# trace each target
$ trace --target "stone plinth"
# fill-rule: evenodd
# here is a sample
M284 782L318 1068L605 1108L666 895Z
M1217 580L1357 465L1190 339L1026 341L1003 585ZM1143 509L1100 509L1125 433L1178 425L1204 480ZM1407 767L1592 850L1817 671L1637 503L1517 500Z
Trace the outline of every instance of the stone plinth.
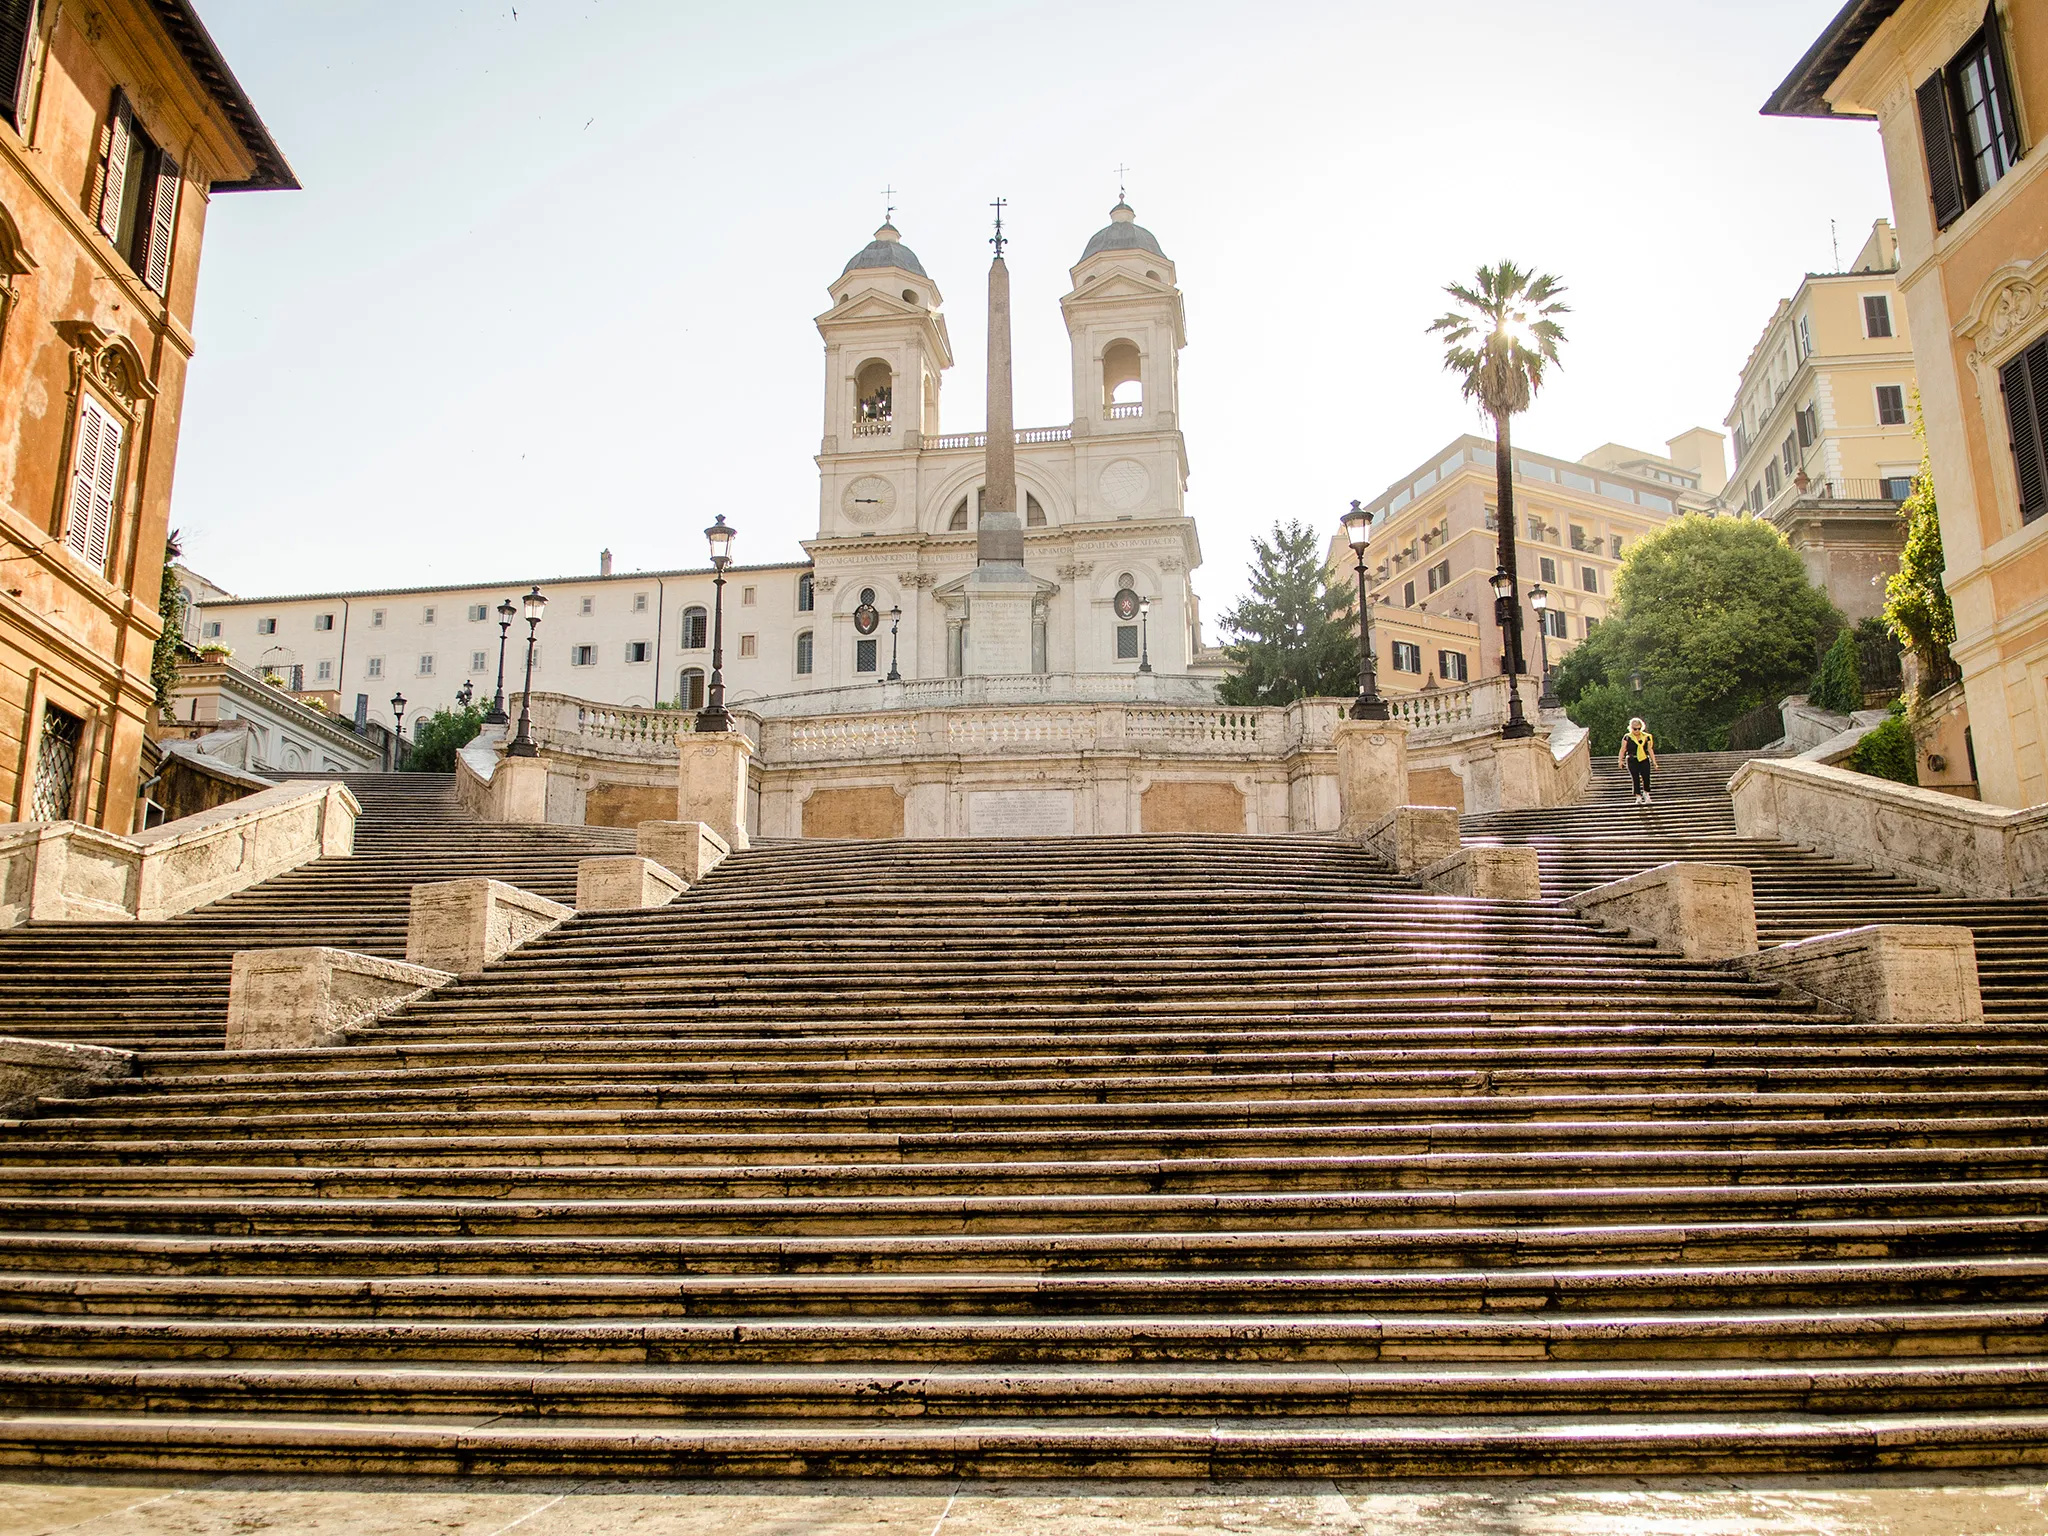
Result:
M1826 934L1763 951L1745 960L1744 968L1758 979L1780 982L1849 1010L1859 1020L1883 1025L1980 1024L1984 1016L1973 936L1968 928L1947 925L1877 924Z
M733 850L743 851L750 846L745 824L749 765L754 749L745 735L738 731L685 732L679 735L678 821L706 823Z
M1568 898L1566 905L1591 921L1641 937L1648 937L1693 959L1724 962L1755 953L1758 944L1751 876L1746 867L1674 861Z
M0 1113L28 1112L43 1095L71 1096L100 1082L133 1075L135 1052L83 1044L0 1037Z
M1539 857L1535 849L1519 847L1468 847L1421 870L1418 877L1423 889L1429 893L1508 901L1536 901L1541 897Z
M659 907L670 903L688 887L681 877L649 858L630 855L586 858L578 863L576 906L578 912L636 910Z
M240 951L232 962L226 1043L229 1050L306 1049L339 1045L349 1030L392 1011L409 1000L455 979L448 971L325 947L310 947Z
M1033 671L1033 608L1039 589L1021 566L978 568L965 585L968 607L968 651L965 669L973 676L1027 675Z
M407 959L415 964L472 976L512 949L549 930L574 915L574 909L497 880L475 877L415 885L412 889L407 941Z
M636 827L636 852L679 876L688 884L694 884L709 874L730 855L731 849L725 838L705 823L696 821L642 821Z
M1342 820L1342 834L1361 842L1372 828L1408 801L1406 754L1407 728L1398 722L1359 721L1344 719L1335 726L1333 735Z
M537 757L507 757L499 759L492 776L489 819L518 824L545 824L547 817L547 795L548 773L546 761Z
M1397 873L1413 873L1456 855L1461 845L1458 811L1450 807L1402 805L1387 814L1366 831L1362 841Z

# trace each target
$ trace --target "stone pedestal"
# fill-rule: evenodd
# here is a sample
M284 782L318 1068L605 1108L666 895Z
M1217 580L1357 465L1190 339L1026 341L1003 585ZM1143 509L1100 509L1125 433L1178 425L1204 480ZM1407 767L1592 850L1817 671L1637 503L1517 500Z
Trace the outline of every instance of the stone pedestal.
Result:
M539 825L547 822L546 810L548 770L545 760L535 757L508 757L497 762L491 784L490 805L493 819L510 823Z
M636 850L639 855L651 860L679 876L688 884L694 884L712 872L730 853L731 849L725 838L704 823L695 821L642 821L636 827Z
M1461 840L1458 811L1449 807L1402 805L1382 818L1364 833L1364 844L1398 873L1412 873L1449 858L1459 852Z
M1539 857L1535 849L1520 847L1468 847L1421 870L1418 877L1423 890L1435 894L1507 901L1535 901L1541 898Z
M632 855L589 857L578 862L576 908L578 912L641 910L667 905L686 889L685 880L651 859Z
M370 1022L427 991L455 980L448 971L330 948L310 947L240 951L233 958L227 1018L227 1049L313 1049L341 1044L348 1029Z
M1754 954L1758 944L1751 876L1747 867L1675 861L1570 897L1565 905L1593 922L1653 940L1696 960L1727 961Z
M1743 961L1744 968L1757 979L1781 982L1849 1010L1858 1020L1883 1025L1951 1025L1983 1023L1984 1014L1973 936L1968 928L1942 925L1878 924L1823 935L1766 950Z
M1019 567L992 566L978 568L964 587L968 600L968 651L965 670L972 676L1029 675L1033 670L1033 609L1038 585Z
M1525 738L1499 741L1494 750L1500 810L1537 809L1555 802L1552 786L1556 771L1548 741L1539 735Z
M1407 803L1406 727L1397 722L1358 721L1340 720L1334 732L1343 835L1360 842L1385 818Z
M407 942L407 961L463 975L475 975L502 955L574 916L574 909L497 880L473 877L412 886Z
M679 752L678 821L706 823L732 850L743 851L750 846L745 824L749 764L754 748L740 731L686 732L678 736Z

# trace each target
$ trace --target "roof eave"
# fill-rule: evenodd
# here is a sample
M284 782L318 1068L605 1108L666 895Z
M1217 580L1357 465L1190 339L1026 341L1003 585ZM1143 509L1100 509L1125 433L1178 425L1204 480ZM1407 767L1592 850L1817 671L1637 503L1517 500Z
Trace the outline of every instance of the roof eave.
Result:
M300 183L252 103L188 0L149 0L151 8L196 77L216 101L255 165L255 172L244 179L211 183L210 192L300 190Z
M1824 96L1878 28L1899 9L1904 0L1848 0L1761 109L1761 115L1770 116L1874 120L1874 113L1836 111Z

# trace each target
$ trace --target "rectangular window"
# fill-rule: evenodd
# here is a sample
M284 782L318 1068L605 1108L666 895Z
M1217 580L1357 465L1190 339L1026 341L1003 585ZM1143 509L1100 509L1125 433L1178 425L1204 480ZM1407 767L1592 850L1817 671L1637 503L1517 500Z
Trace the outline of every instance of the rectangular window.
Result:
M1422 669L1422 653L1419 645L1411 642L1396 640L1392 645L1392 666L1394 671L1420 675Z
M178 164L172 156L158 147L143 129L126 94L116 88L100 135L99 154L90 198L100 227L131 268L159 295L167 292L181 181Z
M1583 566L1580 571L1580 584L1583 590L1589 593L1598 594L1600 590L1598 571L1595 567Z
M1781 447L1781 461L1784 474L1788 481L1796 474L1798 466L1798 447L1795 434L1788 434Z
M1796 412L1796 429L1799 448L1811 448L1818 442L1819 436L1817 416L1817 404L1810 403Z
M1549 557L1539 557L1539 568L1540 578L1542 582L1554 585L1557 581L1557 568L1555 560Z
M435 622L436 610L434 606L428 605L422 608L422 624L431 624Z
M81 390L70 504L66 527L66 545L84 562L104 575L110 552L112 527L119 494L119 476L125 427L90 394Z
M1875 390L1878 420L1882 425L1903 425L1906 420L1903 385L1881 385Z
M741 606L754 606L756 602L756 588L750 585L741 587Z
M581 616L591 616L594 611L594 598L590 596L585 596L580 599L579 612Z
M489 657L487 651L474 651L471 653L470 672L477 674L486 673L489 669Z
M277 621L273 616L257 619L256 630L258 634L267 636L275 634Z
M331 631L334 626L334 614L317 614L314 619L313 627L315 631L324 632Z
M2012 169L2023 149L2016 99L1996 4L1989 6L1982 25L1945 67L1928 78L1915 90L1930 192L1938 228L1945 229Z
M1498 507L1489 504L1485 506L1483 519L1484 527L1487 532L1497 533L1499 525L1498 518Z
M877 669L877 641L871 638L857 640L856 647L855 669L857 673L873 674Z
M1134 625L1120 625L1116 627L1115 644L1116 659L1135 661L1139 656L1139 640L1138 627Z
M1798 351L1799 356L1802 360L1811 356L1814 351L1809 316L1801 315L1798 320L1796 328Z
M1570 547L1579 551L1584 551L1589 547L1585 529L1579 525L1570 525L1569 530Z
M2048 338L2034 343L2000 370L2019 495L2019 510L2023 522L2031 522L2048 510Z
M382 628L385 624L386 611L382 609L374 609L371 616L371 627Z
M1914 477L1910 475L1895 475L1880 478L1880 488L1884 499L1896 502L1904 502L1912 493Z
M1560 610L1546 610L1542 616L1544 632L1553 638L1567 638L1567 616Z
M1762 512L1764 504L1764 490L1761 484L1753 483L1750 488L1748 500L1751 512L1758 515Z
M1539 542L1543 540L1545 524L1540 516L1531 515L1525 519L1526 535L1530 541Z
M1591 616L1586 616L1583 620L1583 632L1586 637L1590 637L1598 627L1600 620Z
M597 648L592 644L573 645L570 650L570 664L574 667L586 667L595 665L597 660Z
M1455 682L1462 683L1468 681L1468 664L1466 655L1461 651L1439 651L1438 663L1440 676L1445 683Z
M435 667L433 654L421 654L418 659L417 675L425 677L434 675Z
M751 658L757 656L757 637L752 634L741 634L738 655L742 658Z
M813 632L807 630L798 633L796 645L796 672L800 675L811 675L814 665L814 645Z
M1417 593L1416 584L1412 579L1404 583L1404 605L1411 608L1415 606L1417 601Z
M1623 556L1624 540L1622 535L1616 534L1611 536L1610 543L1612 558L1619 559Z
M323 682L332 681L333 660L320 660L316 665L316 680Z
M682 649L688 650L703 649L708 643L709 617L705 609L697 606L684 611L681 631Z
M648 607L648 594L641 592L634 594L633 599L632 611L637 614L646 612Z
M1884 295L1865 295L1862 300L1866 338L1890 338L1893 334L1891 315L1888 297Z
M35 768L30 800L30 818L41 822L71 819L85 721L45 701L38 735Z
M1433 593L1449 584L1451 577L1450 562L1446 559L1429 568L1427 574L1427 586L1429 591Z
M1775 459L1765 465L1764 487L1767 497L1774 499L1780 491L1780 479L1778 465Z
M625 660L629 663L645 663L650 659L651 643L644 641L633 641L626 644Z
M488 611L487 606L483 604L470 604L467 609L467 615L470 622L483 621L488 617Z
M1735 462L1739 468L1747 452L1747 434L1743 423L1736 423L1733 429L1732 438Z
M221 623L217 621L204 621L201 627L202 638L218 638L221 633Z
M383 675L384 658L376 656L367 659L365 671L366 679L380 679Z

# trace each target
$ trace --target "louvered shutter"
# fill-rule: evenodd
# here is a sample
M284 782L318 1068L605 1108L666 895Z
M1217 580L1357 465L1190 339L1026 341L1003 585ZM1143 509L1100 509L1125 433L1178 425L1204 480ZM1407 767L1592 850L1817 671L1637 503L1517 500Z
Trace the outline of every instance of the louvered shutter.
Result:
M24 120L30 46L36 32L38 0L0 0L0 110L19 131Z
M107 125L103 134L98 223L109 239L118 239L120 215L125 192L125 183L131 147L131 112L124 94L116 88L109 110Z
M84 403L79 419L73 479L66 524L66 542L81 559L87 557L93 489L96 472L101 416L88 398Z
M1984 38L1999 109L1999 129L2009 160L2016 163L2024 153L2018 113L2018 104L2013 87L1996 3L1987 9L1984 25Z
M1916 92L1931 194L1938 228L1945 228L1961 215L1965 208L1957 151L1949 111L1947 84L1942 72L1937 72L1923 83Z
M88 395L82 399L70 507L65 534L67 544L81 559L103 573L108 555L124 426Z
M151 205L151 223L146 260L143 265L143 275L148 286L159 295L167 294L170 266L181 180L179 166L167 151L157 154L158 165Z
M2038 342L2001 369L2001 382L2005 399L2019 492L2020 511L2023 521L2030 521L2048 511L2048 441L2044 441L2044 407L2048 407L2048 342Z

